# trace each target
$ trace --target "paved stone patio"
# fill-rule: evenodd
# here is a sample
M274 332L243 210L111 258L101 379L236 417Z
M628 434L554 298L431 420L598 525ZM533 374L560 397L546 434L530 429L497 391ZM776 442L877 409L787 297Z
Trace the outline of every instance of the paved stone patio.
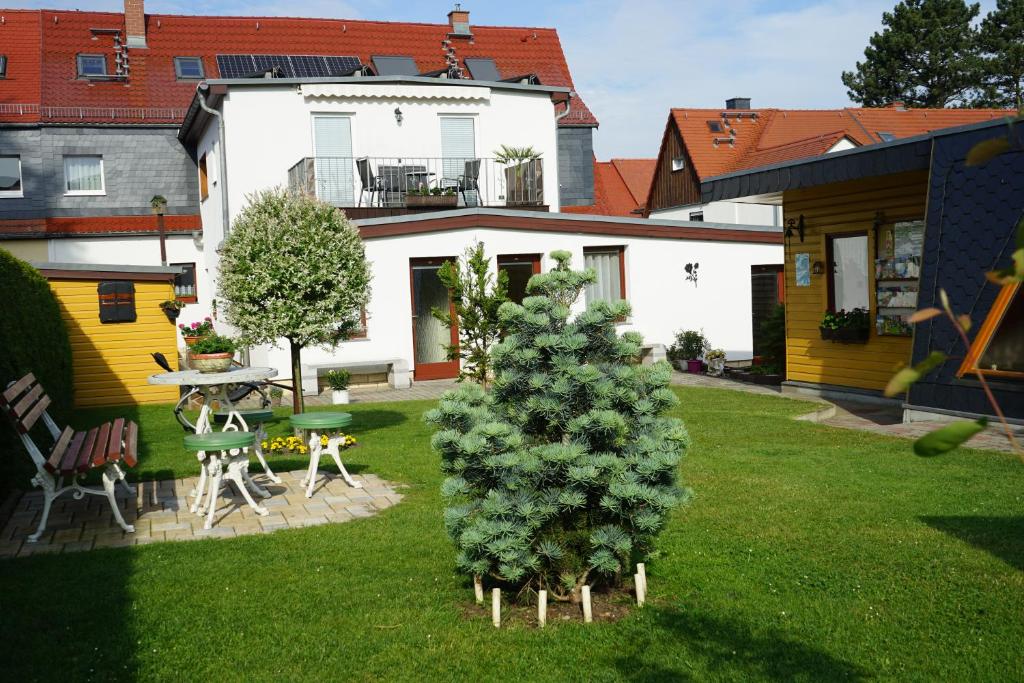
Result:
M199 478L138 482L134 497L119 485L117 489L117 499L126 522L135 526L135 534L124 533L113 521L107 498L89 495L78 501L69 494L62 495L53 505L46 530L37 543L29 543L24 540L37 527L43 499L40 491L25 492L18 500L7 502L12 512L0 534L0 558L45 553L69 553L103 547L138 545L167 541L181 541L269 533L277 530L343 522L372 515L401 501L400 486L381 479L374 474L352 475L355 480L363 483L363 489L352 488L338 475L320 471L313 497L308 499L299 483L306 470L278 473L282 484L271 483L263 474L253 473L253 479L272 494L270 499L258 499L271 513L261 517L248 507L231 486L225 486L221 492L213 529L203 530L204 519L189 511L191 492Z

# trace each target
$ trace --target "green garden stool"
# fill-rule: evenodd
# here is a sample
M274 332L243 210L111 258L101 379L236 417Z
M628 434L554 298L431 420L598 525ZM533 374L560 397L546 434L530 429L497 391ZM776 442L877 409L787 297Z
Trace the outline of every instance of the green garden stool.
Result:
M275 483L281 483L281 479L273 473L265 458L262 445L268 438L265 428L265 423L273 421L276 417L271 409L257 409L241 410L237 409L230 413L217 413L213 415L215 423L225 425L224 429L239 429L243 431L252 431L255 437L253 449L269 480ZM233 419L236 415L241 421L241 425L235 425Z
M332 456L346 482L353 488L362 488L362 484L353 480L340 459L340 447L343 436L338 433L339 430L350 425L353 417L349 413L324 411L296 414L289 417L292 426L307 433L309 437L308 441L310 458L310 465L307 475L299 484L306 487L306 498L312 497L321 453L325 448L321 443L321 434L328 433L328 442L326 449Z
M216 509L216 502L220 492L223 476L232 482L251 508L262 517L270 513L267 509L257 504L249 491L250 487L264 498L271 497L269 493L255 484L248 476L248 457L244 450L254 446L256 436L251 432L234 430L199 434L190 434L184 437L184 446L188 451L205 452L206 456L197 489L193 512L198 511L200 515L204 514L204 509L201 503L207 479L210 483L208 497L205 509L206 519L203 528L211 530Z

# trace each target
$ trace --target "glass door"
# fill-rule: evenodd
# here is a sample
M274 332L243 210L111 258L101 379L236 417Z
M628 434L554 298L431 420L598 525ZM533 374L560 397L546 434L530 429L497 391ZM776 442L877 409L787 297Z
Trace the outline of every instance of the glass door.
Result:
M446 346L458 343L458 325L446 326L431 314L434 309L446 310L454 314L449 291L438 277L438 270L445 261L456 261L454 257L410 260L410 277L412 305L412 323L414 354L414 379L422 380L458 377L460 366L459 359L448 361Z
M313 125L316 185L318 198L335 206L349 207L354 205L355 179L352 152L351 121L349 116L327 115L313 115Z
M540 273L540 254L524 254L522 255L498 255L497 260L497 265L499 272L505 272L508 277L508 296L511 301L521 304L526 295L526 286L532 275Z

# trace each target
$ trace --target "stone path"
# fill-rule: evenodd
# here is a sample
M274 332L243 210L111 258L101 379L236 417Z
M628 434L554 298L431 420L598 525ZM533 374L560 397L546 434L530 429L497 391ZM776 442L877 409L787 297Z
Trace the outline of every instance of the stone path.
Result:
M165 541L183 541L214 537L231 537L272 532L277 530L343 522L372 515L401 501L400 486L381 479L374 474L352 475L365 486L361 489L350 488L340 476L320 471L313 497L308 499L299 483L306 470L279 473L282 484L274 484L261 474L252 477L272 494L271 499L259 500L271 513L261 517L248 507L232 487L223 487L212 530L203 530L204 519L189 511L189 495L198 478L139 482L134 497L118 485L117 498L126 521L135 526L135 534L125 534L113 521L106 497L90 495L75 501L70 494L62 495L53 505L46 530L37 543L29 543L24 540L37 527L43 499L41 491L25 492L12 506L12 513L0 534L0 558L45 553L69 553L103 547L139 545Z

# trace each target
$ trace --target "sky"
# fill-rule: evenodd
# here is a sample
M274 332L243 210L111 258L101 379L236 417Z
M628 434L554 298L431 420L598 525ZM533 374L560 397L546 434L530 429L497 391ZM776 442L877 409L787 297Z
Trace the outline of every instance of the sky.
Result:
M470 11L471 24L553 27L558 30L577 90L602 124L593 138L598 159L656 157L670 107L722 107L728 97L751 97L753 107L834 108L850 105L840 78L842 71L852 69L874 32L880 30L882 12L891 10L896 0L528 0L468 0L461 5ZM309 16L444 23L453 3L445 0L360 0L354 3L319 0L285 3L275 0L146 0L146 11L157 13ZM122 0L35 0L11 7L123 11ZM996 0L981 1L982 16L993 8Z

